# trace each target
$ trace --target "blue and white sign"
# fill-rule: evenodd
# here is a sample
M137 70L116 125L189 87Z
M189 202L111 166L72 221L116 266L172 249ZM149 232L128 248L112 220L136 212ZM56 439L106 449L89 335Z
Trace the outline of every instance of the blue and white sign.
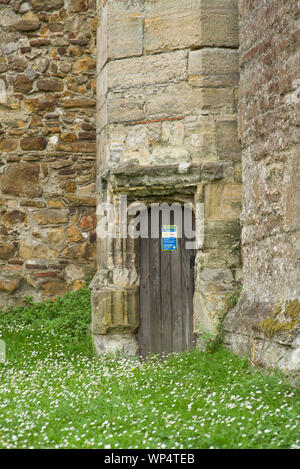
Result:
M173 251L177 250L177 227L173 225L163 225L162 228L162 251Z

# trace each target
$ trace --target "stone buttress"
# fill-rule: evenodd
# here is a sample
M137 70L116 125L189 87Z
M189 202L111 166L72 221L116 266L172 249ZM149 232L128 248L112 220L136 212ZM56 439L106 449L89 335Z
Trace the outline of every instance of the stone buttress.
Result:
M300 342L299 331L300 309L300 136L299 127L300 105L300 2L282 2L278 0L261 1L253 8L253 2L240 0L240 65L241 75L239 93L239 131L243 149L243 176L242 247L244 277L242 294L238 305L228 316L225 323L225 340L238 353L249 353L254 365L273 366L289 370L300 369Z
M112 202L117 214L121 195L126 195L129 202L142 202L148 205L153 202L176 202L203 203L205 208L205 238L203 248L197 252L195 272L194 330L197 335L202 331L216 332L219 322L229 309L231 294L238 290L241 277L240 251L241 169L241 150L237 134L238 38L238 10L236 0L139 0L133 1L108 0L98 2L97 99L97 203L99 208L105 202ZM136 333L139 326L139 259L137 241L130 238L117 238L97 240L98 271L91 285L93 310L92 331L96 347L99 352L118 351L131 354L137 353Z

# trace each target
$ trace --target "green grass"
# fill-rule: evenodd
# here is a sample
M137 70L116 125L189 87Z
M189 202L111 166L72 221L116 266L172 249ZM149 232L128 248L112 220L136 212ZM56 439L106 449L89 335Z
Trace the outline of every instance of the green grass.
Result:
M10 313L0 313L0 333L7 346L7 363L0 363L0 448L213 448L288 448L300 446L299 425L299 391L286 382L279 374L270 375L249 367L248 362L221 348L213 353L197 351L173 356L164 362L155 357L144 364L135 359L106 357L95 357L87 329L90 319L90 296L88 288L84 287L82 291L69 294L55 302L34 304L29 300L26 305Z

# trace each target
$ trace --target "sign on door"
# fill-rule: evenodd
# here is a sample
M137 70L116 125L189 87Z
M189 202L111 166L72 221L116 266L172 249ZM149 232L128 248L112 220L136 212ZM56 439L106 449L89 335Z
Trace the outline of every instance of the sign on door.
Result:
M162 251L173 251L177 250L177 227L174 225L163 225L162 228Z

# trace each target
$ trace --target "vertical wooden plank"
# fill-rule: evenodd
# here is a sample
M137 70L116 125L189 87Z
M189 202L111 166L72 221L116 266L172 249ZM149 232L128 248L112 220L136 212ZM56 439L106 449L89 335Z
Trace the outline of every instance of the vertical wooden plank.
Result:
M172 290L171 294L172 300L172 314L173 336L173 351L177 353L183 351L182 342L182 311L183 307L182 286L182 238L178 240L178 246L176 251L170 253L171 257L171 278Z
M149 263L150 259L150 245L148 239L140 239L140 323L138 332L138 336L139 350L140 354L144 359L151 351L151 315L150 292L150 267Z
M182 305L182 345L184 352L188 347L188 339L189 329L188 331L189 323L189 280L190 280L189 276L190 272L189 267L189 259L188 252L185 248L186 239L185 234L184 214L182 210L182 213L182 265L182 294L183 298Z
M183 297L182 304L182 344L183 350L188 350L190 341L189 339L190 317L189 319L190 313L190 287L191 289L190 280L190 270L189 255L188 250L184 249L184 246L182 248L182 299ZM182 243L184 244L184 239Z
M189 327L188 325L189 332L189 336L188 349L191 350L195 347L196 339L195 335L194 334L194 314L193 301L195 288L194 281L194 272L195 260L196 252L192 249L189 256L190 266L190 284L191 286L189 294Z
M188 328L189 332L189 338L188 349L191 350L195 347L196 342L196 338L194 334L194 307L193 303L195 288L195 279L194 270L195 266L196 250L188 250L189 256L189 269L190 273L189 276L190 283L189 300L189 324ZM193 212L192 215L192 228L195 233L196 227L196 222L195 217Z
M183 350L190 350L194 347L193 322L193 306L194 284L193 268L192 264L192 260L194 256L194 250L188 249L185 247L188 240L185 235L183 239L182 256L182 291L184 300L183 301ZM191 212L193 227L192 227L195 231L195 220L193 215ZM185 231L183 225L183 233Z
M170 353L173 351L173 347L172 332L173 328L172 323L172 309L171 292L172 288L171 283L171 257L172 253L168 252L161 252L161 303L162 337L162 351L165 355Z
M160 238L150 239L150 298L151 312L152 348L151 353L157 354L161 354L161 297L160 278L161 274L160 269Z

